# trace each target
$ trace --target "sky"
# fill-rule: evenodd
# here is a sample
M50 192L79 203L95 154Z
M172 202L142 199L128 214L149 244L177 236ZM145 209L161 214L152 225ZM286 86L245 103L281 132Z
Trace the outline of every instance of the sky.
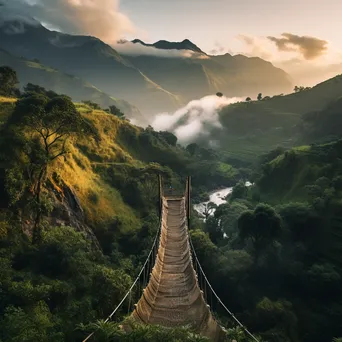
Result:
M185 36L199 45L206 51L213 49L216 41L229 50L238 51L241 47L236 37L240 35L255 36L277 36L284 32L289 32L299 35L308 35L331 41L342 47L341 24L342 1L338 0L217 0L174 0L170 1L156 0L122 0L120 8L125 12L135 25L146 33L146 37L152 42L159 39L182 40Z
M286 70L294 77L299 78L308 85L320 79L342 72L342 23L340 19L342 11L342 0L202 0L55 0L0 0L0 13L9 10L13 13L33 16L47 26L68 33L93 35L114 46L119 39L128 39L139 38L150 43L163 39L173 41L181 41L188 38L207 53L214 54L230 53L261 57Z

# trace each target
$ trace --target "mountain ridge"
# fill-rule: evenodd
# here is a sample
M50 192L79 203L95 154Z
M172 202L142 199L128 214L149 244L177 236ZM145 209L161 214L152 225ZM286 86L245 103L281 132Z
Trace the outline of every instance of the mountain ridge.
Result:
M276 68L269 62L259 59L231 55L211 56L195 53L194 57L177 57L172 54L168 57L155 55L127 55L120 53L114 48L97 38L89 36L76 36L49 30L41 25L32 25L26 24L21 32L16 34L8 34L7 30L11 27L12 23L8 22L0 28L0 47L14 55L23 57L28 60L38 59L43 65L51 67L67 74L72 74L87 81L110 96L122 99L137 107L146 116L152 118L159 113L175 111L192 100L213 94L219 91L230 97L255 96L259 93L270 94L289 92L293 87L288 75L282 69ZM190 48L201 50L186 38L181 44L190 45ZM165 50L169 50L171 42L166 42ZM159 41L159 49L166 41Z
M199 47L188 39L184 39L183 41L179 42L172 42L165 40L160 40L152 44L146 43L143 41L139 39L135 39L131 41L131 42L135 44L140 44L149 47L153 47L158 49L169 50L188 50L199 53L204 54L206 54Z
M108 94L127 101L138 107L143 112L150 112L153 107L156 113L165 110L175 110L180 104L178 98L162 87L145 75L114 49L97 38L88 36L75 36L49 30L42 26L26 25L24 31L19 34L7 34L6 30L12 23L5 23L0 29L0 47L13 54L30 60L39 59L43 64L57 69L65 73L71 74L85 79L96 87Z

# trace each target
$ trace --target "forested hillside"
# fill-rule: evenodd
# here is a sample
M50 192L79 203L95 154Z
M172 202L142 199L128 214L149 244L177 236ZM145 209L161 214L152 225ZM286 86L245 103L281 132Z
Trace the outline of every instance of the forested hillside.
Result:
M80 341L88 330L97 329L95 325L87 325L106 317L117 304L130 286L146 256L158 227L158 186L157 175L162 174L166 184L171 184L174 189L183 191L185 176L192 174L195 182L202 185L193 192L194 197L204 195L207 190L224 185L233 185L240 177L239 170L223 163L213 151L199 148L194 155L177 144L177 138L169 132L156 132L150 127L143 129L132 125L122 117L92 107L92 103L87 104L73 103L70 99L39 87L24 87L25 91L19 94L15 86L17 81L14 70L1 68L2 80L9 86L0 88L2 93L0 108L0 235L1 299L0 340L5 341ZM146 334L173 341L177 338L198 341L197 337L190 337L189 332L183 329L172 332L151 328L140 329L136 333L134 341L146 341ZM112 326L118 339L123 341L133 335L121 336L117 326ZM122 318L128 313L123 309L117 317Z
M272 152L260 159L257 171L254 176L254 185L249 189L242 183L236 185L227 203L218 207L214 215L207 220L202 228L208 233L209 238L198 231L193 233L205 269L226 304L234 311L242 314L241 318L253 331L258 331L265 341L331 342L335 338L342 335L340 321L342 305L341 287L342 283L342 215L342 197L341 186L342 168L341 140L324 145L305 146L287 151L277 150Z
M340 75L319 84L314 87L300 90L288 95L279 95L271 97L261 93L259 100L250 100L226 106L220 112L220 118L223 128L214 130L208 139L200 139L200 143L204 144L210 141L216 141L221 150L226 150L233 156L243 157L247 160L255 160L255 157L279 146L289 148L309 142L315 141L318 137L331 136L340 136L338 130L340 119L340 98L342 94L342 76ZM315 119L317 129L323 132L309 132L309 127ZM331 132L323 131L328 124L333 122L330 127Z
M14 70L2 66L0 70L0 213L0 341L80 341L90 332L96 331L97 341L206 341L184 328L169 331L158 327L137 327L128 334L123 334L117 323L127 316L127 308L123 307L116 315L117 321L106 324L102 321L116 306L131 285L145 259L158 228L158 188L157 175L162 174L166 185L180 191L184 190L185 176L192 175L192 198L194 202L206 200L209 190L236 184L228 200L203 222L193 213L191 220L191 236L203 268L221 299L249 329L265 342L330 342L342 335L341 325L342 245L341 237L342 159L339 100L312 110L310 106L297 125L296 141L310 143L290 149L280 147L258 155L254 164L246 162L243 153L227 156L227 152L205 148L200 144L178 145L176 136L169 132L158 132L149 127L144 129L131 124L120 110L101 107L92 102L75 103L68 97L31 84L18 91L18 80ZM224 313L218 310L217 315L229 327L228 340L249 341L240 329L235 329ZM333 88L329 82L291 97L309 96L310 92L330 86L329 99L339 93L339 81ZM253 108L285 100L276 98L247 104ZM247 179L254 183L251 187L244 186ZM260 128L266 127L267 121L260 120ZM288 124L285 120L277 123L282 127Z

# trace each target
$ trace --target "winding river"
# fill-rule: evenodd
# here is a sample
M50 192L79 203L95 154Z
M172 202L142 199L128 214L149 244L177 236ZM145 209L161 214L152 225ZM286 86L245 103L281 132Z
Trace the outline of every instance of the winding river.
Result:
M194 205L194 209L199 213L201 217L204 217L204 214L207 204L211 202L215 203L218 206L227 202L226 197L232 192L233 188L234 187L228 187L230 188L226 188L218 190L212 192L209 197L209 201L205 202L203 202ZM253 183L247 182L246 182L245 186L251 186L252 184ZM211 216L215 211L213 208L210 212Z

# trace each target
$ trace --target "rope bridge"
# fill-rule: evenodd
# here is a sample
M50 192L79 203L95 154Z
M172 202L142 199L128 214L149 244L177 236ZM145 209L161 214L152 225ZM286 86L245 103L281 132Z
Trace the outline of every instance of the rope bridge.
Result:
M128 301L128 311L131 311L132 295L137 292L142 293L138 302L134 307L131 317L137 323L171 327L190 326L198 333L209 338L212 342L219 342L225 338L225 330L218 322L212 309L214 302L222 307L234 322L243 329L253 341L258 341L224 304L213 289L202 268L198 259L188 231L191 205L190 198L191 178L187 178L185 193L175 193L172 189L164 190L161 177L159 177L160 205L160 225L152 247L146 261L136 279L120 303L104 322L110 321L124 303ZM83 342L90 340L94 333L88 336Z

